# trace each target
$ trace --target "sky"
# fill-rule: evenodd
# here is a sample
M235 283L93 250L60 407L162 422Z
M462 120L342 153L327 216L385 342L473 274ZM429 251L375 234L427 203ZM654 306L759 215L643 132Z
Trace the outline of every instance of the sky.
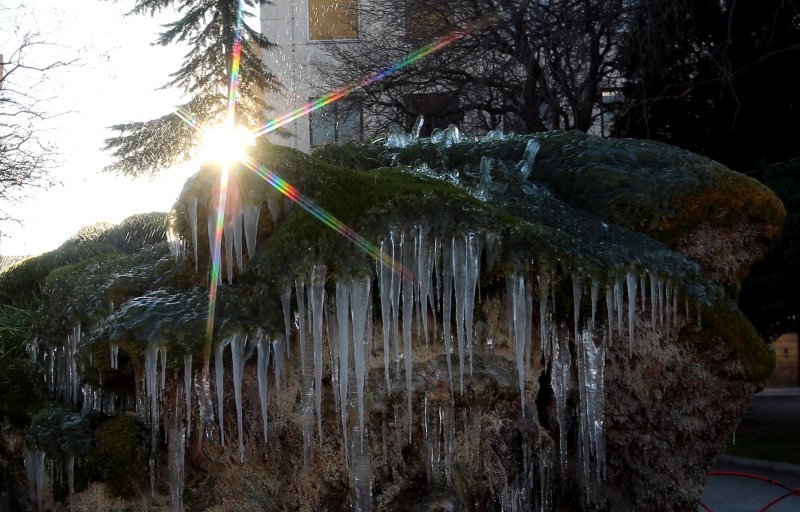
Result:
M114 134L107 127L123 122L151 119L168 113L181 101L180 91L157 91L168 79L168 75L180 64L185 48L152 46L161 24L174 19L175 15L123 17L134 4L134 0L105 1L101 0L22 0L22 5L1 13L0 53L9 53L14 46L13 25L19 23L21 31L38 32L51 46L35 57L45 61L51 58L78 59L75 64L51 73L43 87L36 93L39 98L53 98L46 103L47 112L61 114L44 124L43 138L58 145L57 165L52 176L62 184L43 191L28 191L29 198L15 204L2 204L3 210L21 221L0 223L0 255L32 255L54 249L84 226L98 222L118 222L131 214L155 211L169 211L185 180L195 171L191 164L165 171L155 180L144 178L132 179L101 172L111 159L102 149L104 139ZM21 5L12 1L0 0L0 8Z

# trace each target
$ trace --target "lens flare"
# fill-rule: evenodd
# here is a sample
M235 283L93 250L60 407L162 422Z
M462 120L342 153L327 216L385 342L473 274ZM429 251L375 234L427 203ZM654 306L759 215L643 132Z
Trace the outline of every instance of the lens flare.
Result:
M209 298L208 313L203 353L203 381L208 383L210 375L210 359L213 337L217 294L221 268L221 248L230 166L230 162L226 165L221 165L218 208L215 225L211 272L209 278ZM229 133L235 131L235 113L238 96L238 87L242 45L241 40L243 21L243 8L242 1L238 0L237 4L236 23L230 73L230 80L228 90L228 104L226 118L223 125Z
M218 163L223 167L229 167L234 163L241 160L245 157L247 148L251 146L254 142L254 137L251 132L240 126L232 127L227 123L201 130L203 140L201 146L201 158L205 161L212 161Z
M286 197L291 200L324 224L352 242L360 249L405 278L417 282L417 276L387 255L383 254L377 247L329 212L305 196L296 188L263 165L256 162L251 157L242 162L247 167Z

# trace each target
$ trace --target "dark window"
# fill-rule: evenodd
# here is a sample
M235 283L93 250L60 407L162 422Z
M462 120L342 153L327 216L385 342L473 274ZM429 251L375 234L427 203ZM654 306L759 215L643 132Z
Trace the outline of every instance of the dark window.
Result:
M444 34L452 29L452 22L453 10L449 0L411 0L406 4L405 35L407 42L414 44L431 40Z
M437 128L444 129L451 124L460 124L463 114L460 110L457 94L444 92L426 93L409 95L406 100L406 107L409 113L408 128L412 126L419 114L424 116L424 122L420 136L430 136L432 130Z
M310 130L310 143L312 147L320 146L325 144L355 140L361 140L363 134L361 109L359 104L342 100L314 111L309 114Z

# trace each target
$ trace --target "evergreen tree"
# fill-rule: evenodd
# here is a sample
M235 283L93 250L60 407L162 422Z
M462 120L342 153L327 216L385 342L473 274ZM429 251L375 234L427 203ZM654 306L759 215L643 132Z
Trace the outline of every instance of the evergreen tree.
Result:
M176 113L183 112L201 126L222 120L226 110L232 57L239 1L247 7L263 4L266 0L137 0L135 6L128 15L152 14L171 8L181 14L180 19L165 26L155 44L164 46L185 42L191 47L178 70L171 74L164 88L176 87L182 89L189 99L174 112L152 120L119 124L112 127L118 134L105 141L105 149L111 152L115 160L105 170L133 176L154 174L172 165L190 159L192 149L197 143L197 132ZM237 123L254 128L263 122L268 107L265 97L267 93L278 88L277 82L260 57L261 50L270 48L271 43L247 23L247 18L252 16L245 12L243 25L240 75L238 87Z

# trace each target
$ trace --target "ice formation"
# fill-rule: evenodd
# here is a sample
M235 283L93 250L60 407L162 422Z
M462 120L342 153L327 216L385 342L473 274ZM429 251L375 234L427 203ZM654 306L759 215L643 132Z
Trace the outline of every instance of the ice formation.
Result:
M476 460L480 455L481 411L460 406L468 392L465 376L474 374L476 357L494 351L509 355L514 367L522 417L538 422L535 404L526 402L526 385L542 365L549 373L558 427L557 453L540 455L535 468L527 445L522 447L524 466L498 498L503 510L550 509L553 474L567 479L569 460L577 462L588 504L595 501L605 474L604 421L604 370L606 350L611 343L626 340L633 354L637 335L656 326L678 326L678 285L651 271L620 267L610 276L583 275L579 269L559 273L553 268L521 262L499 264L503 249L499 233L466 229L445 232L427 223L391 228L380 241L374 274L337 275L320 263L278 286L284 325L261 325L249 345L244 331L214 342L214 381L219 442L224 445L228 418L225 414L225 347L229 344L240 462L246 461L243 389L249 354L254 351L263 442L269 443L270 400L295 400L294 396L281 396L284 370L298 372L304 466L307 472L312 462L315 424L318 444L336 442L325 438L323 399L328 381L336 404L343 460L349 472L354 511L372 510L372 463L379 457L387 458L387 419L376 425L367 409L370 368L381 365L387 394L393 398L396 436L425 445L428 481L442 484L451 483L457 456ZM170 478L170 499L174 510L182 510L185 445L192 431L192 417L205 419L193 428L206 430L213 415L210 384L194 379L191 353L183 356L183 407L175 390L175 414L161 414L167 375L166 348L153 342L144 349L143 372L137 378L136 414L151 428L150 478L154 483L160 432L166 432ZM87 409L113 415L119 406L117 398L81 382L76 360L82 333L77 324L62 346L51 346L42 352L46 382L58 397ZM506 341L476 334L475 312L483 264L485 271L503 268L508 320ZM240 272L243 268L242 231L250 259L255 255L261 197L249 197L227 220L224 233L228 283L232 282L234 259ZM444 356L447 371L441 375L445 398L415 389L415 358ZM25 461L33 501L41 503L44 478L43 453L27 451ZM418 139L423 120L420 116L410 136L393 129L386 142L388 148L401 148ZM540 144L533 138L528 143L518 169L524 179L531 175ZM197 267L197 197L185 204ZM430 140L445 147L459 142L461 135L453 126L435 133ZM275 224L281 215L280 198L267 194L271 220ZM480 163L481 182L492 183L492 161L485 156ZM568 433L576 420L579 452L570 457ZM109 345L111 368L117 370L119 345ZM210 203L208 221L210 239L218 205ZM370 453L370 439L382 441L384 454ZM556 321L556 296L562 309L572 314ZM577 395L578 416L571 416L568 404ZM503 139L502 131L486 135L486 142ZM420 420L423 440L412 439ZM373 321L380 321L376 344L373 338ZM31 345L32 358L39 357L38 345ZM381 309L374 318L373 303Z

